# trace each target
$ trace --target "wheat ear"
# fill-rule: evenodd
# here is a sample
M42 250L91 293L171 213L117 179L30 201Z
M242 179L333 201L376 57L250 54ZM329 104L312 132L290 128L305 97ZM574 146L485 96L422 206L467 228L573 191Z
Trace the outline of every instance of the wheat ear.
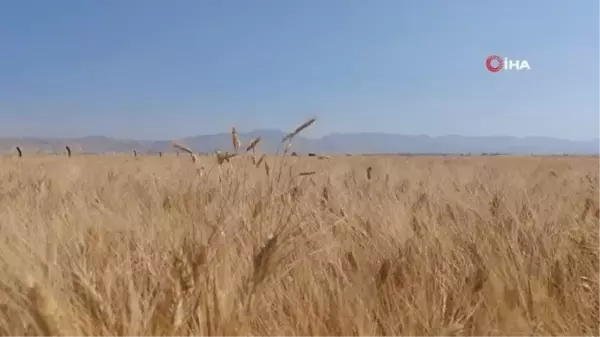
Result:
M174 142L171 144L176 148L185 152L189 154L194 154L193 151L181 144Z
M233 148L235 152L237 152L241 146L239 138L235 127L232 127L231 131L232 141Z
M316 117L313 117L308 120L298 127L292 132L288 134L282 139L281 143L284 143L285 141L290 140L300 133L301 131L305 129L311 125L316 121Z
M246 153L252 150L253 151L254 151L256 147L261 140L261 137L257 137L257 138L252 139L246 149Z

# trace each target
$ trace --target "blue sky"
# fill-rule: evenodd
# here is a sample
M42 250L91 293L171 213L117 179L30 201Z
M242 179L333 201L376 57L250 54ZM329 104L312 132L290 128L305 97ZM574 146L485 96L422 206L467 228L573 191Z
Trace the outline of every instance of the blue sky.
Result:
M318 136L335 132L377 132L440 135L452 134L473 135L554 136L572 139L591 139L599 136L599 2L595 0L564 1L398 0L217 0L114 0L80 1L4 0L0 2L0 136L69 137L99 135L143 139L169 139L208 133L227 132L233 124L243 131L255 129L291 129L308 117L316 116L320 119L305 135ZM531 71L491 73L485 69L485 59L492 54L530 62Z

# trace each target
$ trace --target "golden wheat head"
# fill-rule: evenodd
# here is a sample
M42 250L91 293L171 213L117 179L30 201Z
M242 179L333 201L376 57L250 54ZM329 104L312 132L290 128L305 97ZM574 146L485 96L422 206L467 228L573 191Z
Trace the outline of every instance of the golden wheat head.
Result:
M252 139L246 149L246 153L252 150L254 152L255 149L258 144L261 140L261 137L257 137L257 138Z
M302 131L311 125L316 121L316 117L313 117L308 120L295 129L292 133L287 134L282 140L281 142L284 143L285 141L290 140L300 133Z
M226 153L221 153L220 151L216 151L216 155L218 163L218 164L222 164L225 162L229 162L231 158L237 156L237 153L230 153L224 152Z
M193 155L195 153L192 150L183 145L176 142L173 142L172 145L176 148L183 151L188 153L189 154Z
M235 127L232 127L231 132L233 149L237 152L241 146L239 138Z

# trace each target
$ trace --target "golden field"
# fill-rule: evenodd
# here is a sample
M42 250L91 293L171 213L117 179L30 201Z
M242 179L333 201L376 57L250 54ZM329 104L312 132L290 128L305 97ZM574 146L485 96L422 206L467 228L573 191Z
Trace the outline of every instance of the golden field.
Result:
M269 171L254 167L248 155L217 166L215 157L199 157L195 164L186 156L120 156L29 157L0 159L0 335L384 335L599 335L599 305L598 158L540 157L457 157L343 156L320 160L313 157L267 157Z

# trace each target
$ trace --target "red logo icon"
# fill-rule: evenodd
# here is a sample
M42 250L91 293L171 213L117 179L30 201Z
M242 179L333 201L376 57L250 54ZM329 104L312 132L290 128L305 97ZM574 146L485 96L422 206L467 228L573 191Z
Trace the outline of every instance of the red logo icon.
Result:
M486 65L487 69L491 72L497 72L501 70L504 66L504 62L500 57L496 55L492 55L486 59ZM495 67L493 64L495 60L497 64Z

